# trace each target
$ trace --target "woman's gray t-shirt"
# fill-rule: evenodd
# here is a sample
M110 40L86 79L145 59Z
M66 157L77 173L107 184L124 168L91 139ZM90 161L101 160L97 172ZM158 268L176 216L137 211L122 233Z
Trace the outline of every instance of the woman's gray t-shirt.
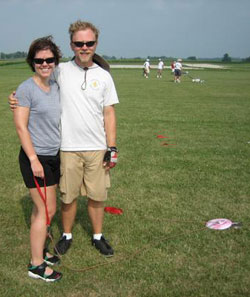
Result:
M60 147L60 119L61 113L59 92L59 88L56 82L50 79L50 91L48 92L43 91L34 81L33 78L30 78L25 81L21 83L16 92L16 96L18 100L19 106L26 107L30 108L29 120L28 124L28 128L35 151L37 155L47 155L54 156L57 154Z

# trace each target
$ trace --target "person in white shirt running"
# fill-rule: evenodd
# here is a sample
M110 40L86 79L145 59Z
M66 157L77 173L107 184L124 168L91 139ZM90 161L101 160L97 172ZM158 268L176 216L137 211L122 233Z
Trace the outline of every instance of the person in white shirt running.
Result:
M160 58L159 60L157 70L157 78L162 78L162 72L164 67L164 63Z

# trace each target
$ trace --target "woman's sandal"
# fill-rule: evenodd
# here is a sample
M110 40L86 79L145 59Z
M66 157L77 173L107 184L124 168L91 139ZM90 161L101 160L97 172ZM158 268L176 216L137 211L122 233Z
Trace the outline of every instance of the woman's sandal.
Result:
M43 253L44 262L46 262L46 264L54 266L52 265L56 265L60 263L60 258L54 255L54 256L49 257L45 254L49 252L47 248L44 248Z
M62 273L58 272L53 270L53 271L50 275L46 275L45 272L47 266L48 266L44 261L42 264L38 266L34 266L31 264L28 265L28 275L32 278L37 279L41 279L47 282L52 282L60 280L62 277Z

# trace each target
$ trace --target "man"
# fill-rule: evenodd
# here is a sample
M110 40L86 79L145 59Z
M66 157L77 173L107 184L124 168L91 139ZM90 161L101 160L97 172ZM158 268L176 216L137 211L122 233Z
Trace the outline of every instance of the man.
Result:
M162 78L162 72L164 67L164 63L159 57L159 60L157 70L157 78Z
M181 65L182 59L178 59L176 63L175 62L174 77L174 82L176 83L180 83L181 74L182 68L182 63Z
M72 244L72 231L77 209L77 199L80 195L88 197L88 212L93 232L92 245L105 256L113 256L114 252L102 234L104 214L104 202L107 198L107 189L110 185L109 169L115 166L117 159L116 136L116 119L114 105L119 103L114 83L109 73L96 64L93 60L98 42L99 31L92 23L77 21L69 26L71 48L75 56L73 60L65 63L60 63L55 74L56 79L60 87L60 96L62 112L61 117L61 175L60 182L62 223L64 232L55 246L55 252L64 255Z
M55 250L61 254L66 253L72 242L72 231L77 209L77 198L80 194L88 196L88 212L92 226L93 232L92 244L103 254L107 256L113 256L113 250L107 242L102 234L103 221L104 215L104 202L107 198L107 189L110 183L108 169L116 164L109 161L112 154L115 162L117 157L116 140L116 121L114 105L118 103L118 99L113 81L109 73L93 62L93 57L95 53L98 42L99 31L90 23L78 21L70 25L69 30L71 42L71 48L75 55L75 59L69 62L60 64L58 71L58 81L60 89L62 112L61 118L62 132L61 155L61 172L60 187L62 204L61 208L62 214L62 221L64 232L61 238L55 246ZM108 150L106 156L110 158L103 161L108 146Z
M146 59L145 63L143 65L143 74L145 78L148 78L149 77L150 69L150 63L149 59Z

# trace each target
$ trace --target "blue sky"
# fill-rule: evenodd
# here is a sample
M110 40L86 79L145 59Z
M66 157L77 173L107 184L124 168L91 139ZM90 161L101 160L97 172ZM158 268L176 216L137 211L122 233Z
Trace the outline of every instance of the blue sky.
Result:
M68 28L70 24L78 19L86 20L92 22L99 28L101 33L97 53L118 57L127 57L168 56L185 58L190 56L203 57L222 57L226 52L232 57L250 57L250 0L244 0L0 0L0 52L8 53L18 51L27 51L32 40L43 36L52 34L56 42L60 47L65 56L72 56L69 41Z

